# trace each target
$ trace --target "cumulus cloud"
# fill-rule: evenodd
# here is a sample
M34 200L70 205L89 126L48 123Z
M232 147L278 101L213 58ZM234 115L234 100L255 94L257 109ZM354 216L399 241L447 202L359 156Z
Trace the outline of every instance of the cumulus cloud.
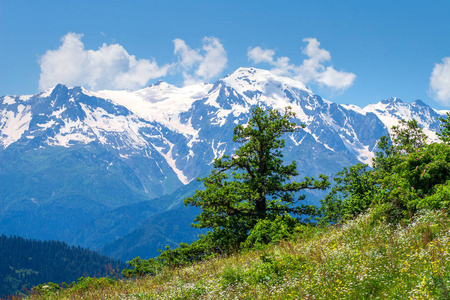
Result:
M121 45L117 44L108 45L104 44L97 50L86 50L81 40L83 34L69 33L62 38L62 44L57 50L49 50L40 58L39 62L41 69L39 84L41 89L51 87L59 83L65 84L70 86L81 85L93 90L106 89L135 89L143 87L149 80L165 76L171 66L169 65L159 66L154 59L136 59L135 55L130 55Z
M256 63L259 63L264 62L274 64L273 57L275 55L275 51L270 49L265 50L259 47L254 47L256 48L250 48L248 52L248 57Z
M259 47L250 48L247 54L249 59L256 63L267 63L273 67L271 71L277 74L294 78L306 84L311 82L342 91L351 86L356 78L356 74L335 70L332 66L328 65L331 61L331 56L328 50L320 48L320 42L313 38L306 38L302 40L308 44L301 52L309 58L303 60L302 64L298 66L290 63L289 57L279 57L275 59L275 51L270 49L265 50Z
M435 100L446 106L450 106L450 57L446 57L442 59L442 63L436 63L432 72L430 79L430 89L433 96Z
M213 37L205 37L203 40L203 45L201 49L191 49L182 39L174 39L174 54L178 56L178 61L177 65L179 70L183 73L184 85L200 82L208 81L217 76L225 69L227 62L227 55L223 46L217 38Z

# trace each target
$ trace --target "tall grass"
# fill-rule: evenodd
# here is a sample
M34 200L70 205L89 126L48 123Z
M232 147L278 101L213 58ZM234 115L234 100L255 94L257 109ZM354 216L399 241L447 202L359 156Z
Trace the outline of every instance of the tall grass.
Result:
M117 280L93 279L89 282L82 282L70 288L31 295L29 299L450 299L450 219L445 211L422 211L408 224L393 226L374 219L370 212L339 227L318 228L311 233L305 232L296 239L225 257L220 257L181 268L167 268L155 276L139 278L134 280Z

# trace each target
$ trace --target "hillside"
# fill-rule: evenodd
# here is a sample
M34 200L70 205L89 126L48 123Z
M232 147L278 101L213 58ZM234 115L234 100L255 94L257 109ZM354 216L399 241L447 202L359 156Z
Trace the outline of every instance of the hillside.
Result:
M40 241L21 238L16 236L8 237L4 235L0 235L0 297L4 297L15 292L22 292L30 289L36 285L51 281L52 282L60 283L64 282L69 283L83 276L104 276L119 271L125 267L124 263L99 254L89 250L78 247L70 246L65 243L54 241Z
M433 211L427 210L421 212L408 224L393 226L380 221L370 212L341 226L320 228L306 227L295 235L295 239L228 256L218 256L210 260L180 268L166 268L154 277L146 277L133 280L106 281L98 280L90 284L82 283L69 289L51 292L42 291L41 295L33 296L29 299L370 299L448 299L450 295L450 220L448 214L443 211Z

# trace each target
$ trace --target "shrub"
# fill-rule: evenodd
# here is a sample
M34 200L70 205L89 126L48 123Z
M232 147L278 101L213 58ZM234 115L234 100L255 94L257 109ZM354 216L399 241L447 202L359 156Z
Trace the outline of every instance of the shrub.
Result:
M250 269L245 272L245 277L248 282L252 284L271 284L276 283L283 279L286 272L289 267L281 260L277 260L267 255L263 254L260 257L262 263L254 265Z
M127 278L134 277L138 277L146 275L156 275L157 263L154 259L149 259L147 260L139 258L141 257L137 257L130 261L127 261L127 264L131 266L134 269L125 269L122 271L122 275Z
M78 283L72 287L76 290L78 290L99 289L116 284L116 282L114 279L106 277L97 278L87 277L80 277L77 282Z
M242 269L240 267L234 268L230 266L226 266L228 267L225 267L221 274L221 283L224 288L225 288L231 285L235 285L242 282L244 277L244 273Z
M251 230L249 235L246 240L243 244L243 247L247 248L251 248L255 246L260 246L264 244L275 243L283 239L288 239L292 237L296 227L298 223L292 216L288 215L280 215L273 220L265 219L258 221L254 228Z
M48 282L48 283L41 284L37 286L33 287L33 291L40 295L46 295L54 293L60 290L62 288L57 284L52 282Z

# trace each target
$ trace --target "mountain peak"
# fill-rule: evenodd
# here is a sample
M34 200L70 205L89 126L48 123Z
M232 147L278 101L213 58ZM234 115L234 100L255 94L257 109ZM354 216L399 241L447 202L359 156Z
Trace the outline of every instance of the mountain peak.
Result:
M412 105L417 106L429 107L429 105L428 105L421 100L419 99L415 100L412 104Z
M68 89L69 90L75 89L73 87L69 87L63 84L60 83L52 87L48 88L41 92L37 94L41 98L46 98L54 94L67 93ZM77 86L76 88L81 91L84 88Z
M257 91L264 92L267 86L275 86L284 87L288 86L295 89L307 91L309 93L313 93L301 82L288 77L279 76L270 71L251 67L247 68L241 67L235 71L219 81L222 82L226 85L231 87L237 91L241 93L248 91Z
M390 98L382 100L383 101L379 101L383 104L388 104L401 103L405 103L402 100L396 97L390 97Z

